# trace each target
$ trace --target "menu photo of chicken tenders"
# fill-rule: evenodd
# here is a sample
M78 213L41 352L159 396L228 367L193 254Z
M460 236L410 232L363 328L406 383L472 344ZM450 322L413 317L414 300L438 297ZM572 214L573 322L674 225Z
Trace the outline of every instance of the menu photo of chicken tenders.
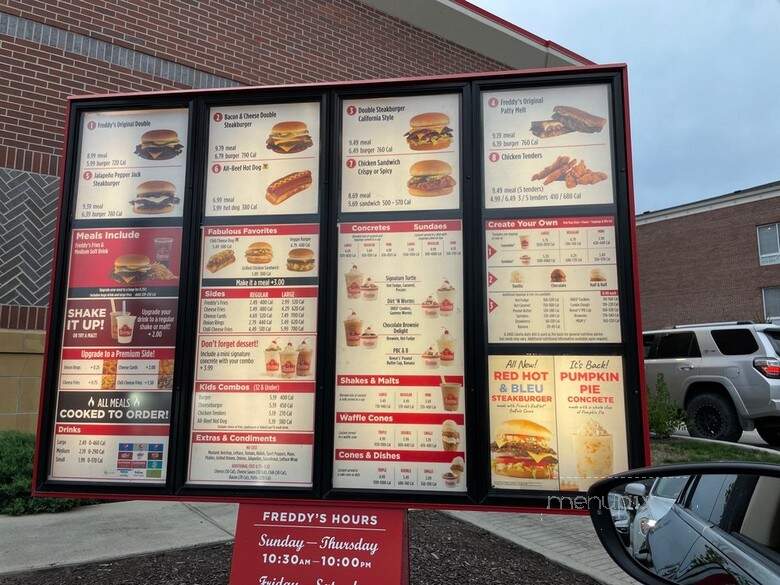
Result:
M344 100L342 116L342 150L341 211L346 212L392 211L430 209L457 209L460 204L460 100L457 94Z
M320 102L302 102L287 104L269 104L246 106L221 106L210 109L209 151L205 211L206 216L233 216L307 214L317 213L319 197L318 187L320 156L319 126Z
M188 131L188 109L169 109L85 112L82 116L81 140L75 213L75 220L109 220L152 217L165 218L172 217L181 218L183 211L182 200L187 169L186 154Z
M486 208L506 208L601 204L613 203L614 184L609 106L610 94L608 85L587 85L489 91L482 93L484 164L484 203Z

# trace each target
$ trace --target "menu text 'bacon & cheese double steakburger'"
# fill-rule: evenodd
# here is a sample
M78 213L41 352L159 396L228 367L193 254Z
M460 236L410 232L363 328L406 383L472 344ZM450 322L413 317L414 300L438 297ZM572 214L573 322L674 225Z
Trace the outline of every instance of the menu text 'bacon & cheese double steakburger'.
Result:
M429 197L442 196L452 193L456 182L451 176L452 168L448 163L438 160L425 160L414 163L410 168L411 177L407 184L408 191L412 196Z
M155 130L150 130L142 134L140 144L136 145L135 153L142 158L150 160L166 160L171 159L181 153L183 147L176 132L169 129L159 129Z
M151 262L149 256L138 254L128 254L119 256L115 259L113 269L111 273L111 278L122 285L133 285L141 283L150 276Z
M136 189L136 197L131 201L134 213L141 214L162 214L171 212L176 204L180 203L180 199L176 196L176 188L172 182L161 180L152 180L140 183Z
M452 129L448 127L449 122L449 118L446 114L433 112L419 114L411 118L410 123L411 129L405 135L410 149L415 151L438 150L449 147L453 138Z
M284 121L278 123L273 126L267 140L266 145L268 149L281 154L287 154L298 153L314 145L310 135L306 124L300 121Z
M496 432L495 439L491 446L491 465L494 474L518 478L537 479L555 479L558 461L556 453L549 445L553 435L546 427L525 419L511 419L500 424Z

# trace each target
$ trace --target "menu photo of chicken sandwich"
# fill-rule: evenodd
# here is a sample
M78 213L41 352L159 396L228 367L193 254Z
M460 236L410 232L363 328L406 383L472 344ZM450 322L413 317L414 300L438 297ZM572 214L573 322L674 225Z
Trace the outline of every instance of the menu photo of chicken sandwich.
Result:
M540 138L549 138L573 132L594 133L601 132L606 123L606 118L596 116L575 107L561 105L553 107L552 119L531 122L531 133Z
M411 165L410 172L411 177L407 183L407 188L410 195L421 197L434 197L448 195L452 193L455 186L456 182L451 175L452 171L451 165L444 161L438 160L422 160Z
M285 121L275 124L272 128L266 142L266 147L274 152L281 154L291 154L301 152L314 145L308 129L305 123L300 121Z
M151 180L140 183L136 188L136 196L130 202L133 207L133 212L137 214L163 214L171 212L180 201L176 194L176 189L174 184L168 181L160 180Z
M312 173L308 170L291 173L280 178L269 184L266 191L266 199L273 205L278 205L290 198L294 195L309 188L312 184Z
M179 155L182 151L184 147L175 131L168 129L157 129L150 130L142 134L140 142L136 147L135 154L144 159L151 160L169 160Z
M416 151L441 150L450 146L453 138L453 131L448 125L450 121L446 114L435 112L429 112L416 115L410 119L410 124L411 128L405 135L409 148Z
M245 252L245 257L248 264L267 264L271 262L273 258L273 249L270 243L263 241L258 241L250 244Z
M494 474L517 478L530 479L557 479L558 471L558 460L556 452L550 445L553 436L549 429L532 421L524 419L511 419L505 421L498 426L491 448L491 467Z

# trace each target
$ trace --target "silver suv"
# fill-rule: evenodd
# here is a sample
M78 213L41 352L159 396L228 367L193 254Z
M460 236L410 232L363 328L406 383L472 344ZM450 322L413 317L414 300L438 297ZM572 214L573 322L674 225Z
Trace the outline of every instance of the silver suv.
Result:
M731 441L739 440L743 430L756 430L767 443L776 447L780 444L780 326L747 322L678 325L671 329L645 332L643 338L647 384L653 389L658 375L662 373L672 398L686 413L688 430L692 436Z

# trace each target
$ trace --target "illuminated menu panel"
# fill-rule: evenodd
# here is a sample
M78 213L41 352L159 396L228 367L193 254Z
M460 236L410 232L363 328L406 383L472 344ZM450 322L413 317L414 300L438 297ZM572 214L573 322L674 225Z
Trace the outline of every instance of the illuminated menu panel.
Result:
M596 217L561 217L538 219L487 220L485 224L486 234L486 267L488 333L489 343L619 342L621 338L619 296L616 260L614 219L610 216Z
M618 356L558 356L512 355L489 357L491 484L498 489L585 491L597 480L628 469L624 390L624 376L622 358Z
M335 451L333 486L339 488L465 491L465 426L462 251L461 221L457 220L341 223L339 227L339 281L337 305Z
M205 209L205 216L232 216L298 214L316 213L318 209L320 103L305 103L215 107L210 109L209 151Z
M613 202L614 180L611 153L611 128L608 85L580 85L574 86L489 91L482 94L484 183L484 202L486 208L522 208L572 205L608 204Z
M460 206L460 99L457 94L344 100L342 113L341 160L341 212L401 211L406 210L455 209Z
M285 486L311 486L316 360L319 224L277 224L272 225L214 226L204 227L194 395L193 400L189 483Z

